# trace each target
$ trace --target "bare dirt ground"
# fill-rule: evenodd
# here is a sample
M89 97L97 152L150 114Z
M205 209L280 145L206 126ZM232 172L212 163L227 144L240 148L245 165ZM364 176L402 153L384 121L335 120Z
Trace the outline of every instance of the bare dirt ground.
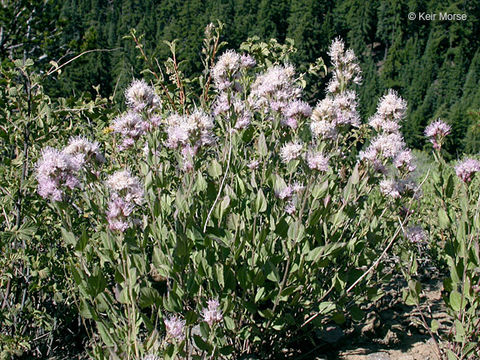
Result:
M343 333L340 328L333 326L327 330L327 335L336 340L315 354L311 359L322 360L434 360L439 359L435 344L422 324L419 311L414 307L404 305L397 295L387 295L380 306L374 306L367 315L367 321L355 327L351 332ZM443 327L449 325L441 296L442 283L433 279L428 286L424 289L421 308L423 314L428 324L435 318ZM396 291L392 290L392 294Z

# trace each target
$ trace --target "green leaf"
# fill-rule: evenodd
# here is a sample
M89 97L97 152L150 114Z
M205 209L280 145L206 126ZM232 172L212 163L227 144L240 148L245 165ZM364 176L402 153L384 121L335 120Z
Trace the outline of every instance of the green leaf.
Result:
M259 155L263 157L267 155L268 153L268 148L266 142L265 136L263 132L259 136L257 144L257 148Z
M89 277L87 281L87 292L93 297L95 297L106 289L107 282L100 270L99 270L97 274Z
M81 300L79 308L79 312L82 317L86 319L94 319L96 316L94 309L88 304L86 300Z
M218 161L214 159L211 163L207 170L209 175L213 178L215 179L219 177L222 173L222 168Z
M146 287L142 287L140 290L140 294L139 298L138 303L141 308L146 308L151 306L155 304L156 305L160 304L161 300L160 293L159 295L158 291L152 288Z
M233 346L229 345L230 346L225 346L219 349L219 353L223 355L228 355L232 354L235 349Z
M193 335L196 346L201 350L206 351L209 353L211 350L211 346L206 342L198 335L195 334Z
M85 248L88 242L88 236L84 227L82 230L82 233L75 247L75 250L82 252Z
M358 184L359 180L359 173L358 166L359 168L359 163L357 163L354 168L354 169L350 178L350 182L354 185Z
M68 231L62 227L61 230L62 236L64 240L67 245L71 245L75 246L76 242L76 241L75 237L73 233Z
M350 309L350 313L354 321L359 321L363 320L365 313L364 311L360 309L357 305L353 305Z
M195 184L196 191L199 192L205 191L207 189L208 185L205 179L202 174L202 173L199 172L197 176L197 178Z
M115 346L115 343L106 326L101 322L97 322L97 326L98 330L103 342L108 346L111 347Z
M453 193L454 187L454 181L453 176L451 173L448 178L446 187L445 192L445 194L447 198L451 198Z
M266 309L264 310L258 310L258 313L263 317L267 319L272 319L274 316L273 311L270 309Z
M224 318L225 325L228 330L234 330L235 328L235 323L233 319L227 316Z
M337 312L332 316L332 320L336 323L340 325L344 323L345 321L345 317L343 313L339 312Z
M447 352L447 356L448 360L458 360L458 358L452 351L448 349Z
M258 213L265 212L267 208L267 204L263 191L262 192L261 188L257 194L255 202L255 211Z
M300 241L303 237L305 229L305 228L303 224L297 221L296 221L290 225L288 230L287 237L295 241Z
M460 293L459 292L454 290L454 291L451 292L449 297L450 303L450 307L455 311L460 311L461 307L462 298Z
M442 229L446 228L450 225L450 221L446 212L443 208L440 207L438 211L438 215L439 225Z
M465 336L465 330L463 324L457 319L456 318L454 322L455 324L456 332L456 336L460 337L461 338Z

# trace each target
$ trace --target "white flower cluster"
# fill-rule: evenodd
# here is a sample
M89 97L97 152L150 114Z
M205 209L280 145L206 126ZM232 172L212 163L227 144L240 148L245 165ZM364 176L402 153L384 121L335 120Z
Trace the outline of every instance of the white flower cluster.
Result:
M242 100L240 93L244 90L239 81L241 75L241 71L255 66L256 62L250 55L241 55L230 49L221 56L212 70L212 76L214 80L214 84L219 93L213 105L213 116L225 115L229 118L236 118L235 129L240 130L249 126L251 119L251 112L248 108L246 102Z
M360 117L357 109L358 105L357 95L355 91L347 89L352 83L357 84L361 83L360 69L355 56L351 49L345 51L345 45L341 39L335 39L332 43L329 53L332 63L334 67L333 76L327 88L327 94L326 98L319 102L313 111L310 126L312 134L317 138L326 139L332 139L336 138L341 128L347 126L359 127L360 123Z
M133 211L136 205L141 205L143 202L144 193L143 186L139 179L131 174L129 170L122 170L116 172L109 177L106 182L107 185L111 191L110 201L108 205L107 218L109 224L109 228L114 231L124 232L135 221L130 219L129 218Z
M295 68L291 65L282 66L279 65L268 68L266 72L258 76L257 77L251 88L251 92L249 96L249 102L253 107L255 109L267 112L271 110L279 112L284 111L291 102L299 99L301 92L301 88L295 85Z
M167 125L166 131L168 136L166 144L169 148L180 149L184 159L184 170L191 170L193 167L193 158L197 153L200 147L214 144L214 141L212 130L214 125L212 117L199 108L189 115L180 115L175 113L169 116L166 121Z
M390 178L384 178L380 183L380 191L385 195L396 199L407 193L412 192L414 196L418 196L419 192L414 182L405 178L416 169L415 159L410 149L407 148L403 137L400 131L400 122L404 119L407 109L406 101L399 97L395 91L389 90L380 100L378 104L376 113L369 119L369 125L378 133L365 150L360 152L360 159L368 162L373 165L374 169L386 175L388 174L388 165L390 164L397 169L397 174L391 174Z
M94 164L99 163L103 163L105 160L100 150L97 142L91 142L84 137L80 136L71 138L68 144L62 151L49 147L42 150L42 157L38 162L36 168L36 176L38 183L38 192L41 197L56 201L63 201L66 188L71 190L80 186L80 182L79 177L82 170L91 171Z
M139 112L146 110L150 111L152 110L156 110L161 108L161 103L159 97L155 93L154 89L150 86L143 80L134 80L126 90L125 93L126 103L128 107L134 111Z
M344 87L351 82L355 84L361 84L362 80L361 73L361 69L358 63L358 61L352 49L345 50L345 45L342 39L338 38L331 43L328 54L330 56L334 69L333 76L327 87L328 92L333 93L331 94L342 92L342 82Z
M224 91L229 88L233 88L237 91L241 91L241 86L238 80L241 77L240 70L245 69L255 66L255 61L250 55L241 55L232 50L228 50L220 56L212 71L212 75L216 88L220 91Z
M129 108L127 112L115 118L111 126L112 131L122 136L122 142L119 148L123 150L133 146L138 139L148 131L160 125L161 119L158 115L155 115L155 111L161 110L161 103L160 99L155 93L154 89L143 80L134 80L126 90L125 93L127 107Z
M361 152L360 157L371 162L377 169L384 171L385 159L391 159L395 167L403 173L408 173L414 171L416 167L414 158L410 149L408 149L400 132L400 126L399 122L404 119L406 113L407 107L406 101L399 97L395 91L389 89L388 93L381 98L377 107L377 111L373 117L369 120L369 125L379 133L365 151Z
M283 162L287 163L291 161L300 157L302 153L303 147L304 146L300 143L296 142L289 142L282 146L282 147L280 151L280 156Z

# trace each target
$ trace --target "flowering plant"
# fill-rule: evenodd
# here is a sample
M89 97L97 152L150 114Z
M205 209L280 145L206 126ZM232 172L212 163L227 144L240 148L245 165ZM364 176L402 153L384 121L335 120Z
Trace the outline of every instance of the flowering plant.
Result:
M454 166L447 164L443 158L441 150L445 138L451 131L450 126L441 120L437 120L426 127L425 134L433 145L436 168L425 190L431 192L435 202L430 206L425 203L420 214L424 224L428 227L431 236L430 249L437 250L434 260L447 269L447 275L443 281L443 299L449 315L448 320L441 323L435 319L428 323L422 313L423 323L436 343L439 359L474 359L478 358L480 315L480 274L479 270L480 260L478 249L478 236L480 232L480 200L477 183L476 173L480 172L480 161L470 158L460 161ZM409 289L406 293L406 303L419 306L421 299L421 282L416 280L418 267L416 257L411 252L410 256L405 256L411 263L410 274L406 275L409 282ZM427 239L424 232L419 238L421 243L425 244Z
M63 219L63 238L76 252L70 268L78 288L78 305L83 317L96 323L92 352L95 358L135 359L159 356L163 358L225 358L251 352L273 357L309 337L311 329L334 321L341 323L362 318L362 303L382 297L377 283L384 273L381 261L410 221L409 207L419 193L410 175L416 167L399 131L407 104L392 90L380 99L377 112L368 125L361 122L355 88L361 81L361 72L354 54L337 38L330 47L333 74L325 98L313 108L302 100L302 81L292 65L281 63L255 68L258 58L228 50L210 64L199 99L186 90L174 56L168 62L176 88L172 93L159 76L155 86L135 79L125 93L128 110L114 119L110 128L113 134L104 157L96 143L76 138L63 150L46 149L38 165L39 194L54 202ZM219 34L209 25L205 44L214 47L203 50L205 54L216 54ZM80 233L71 226L72 219L81 215L87 218Z

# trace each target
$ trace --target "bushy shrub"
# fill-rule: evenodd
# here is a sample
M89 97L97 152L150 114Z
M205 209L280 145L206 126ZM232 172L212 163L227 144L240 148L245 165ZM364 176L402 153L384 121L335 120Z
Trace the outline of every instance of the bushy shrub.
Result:
M77 290L77 301L82 318L94 320L92 356L99 359L206 358L227 358L247 353L276 358L309 336L309 331L333 320L340 323L362 319L362 305L383 296L379 284L387 274L381 261L394 244L413 232L410 208L420 193L410 175L416 166L399 130L407 104L392 90L379 100L377 113L365 124L358 114L355 87L361 83L361 72L354 54L339 38L330 47L332 74L326 97L313 108L302 100L302 78L289 63L271 62L270 66L255 67L259 58L229 50L213 61L219 41L212 26L208 28L205 53L208 71L202 88L189 93L174 57L167 62L167 71L175 86L169 86L152 70L157 79L153 87L143 80L135 80L125 92L127 111L111 121L108 141L101 145L83 138L73 138L64 149L44 149L37 165L38 192L53 203L62 219L62 236L73 252L70 268Z
M480 225L480 194L478 190L478 179L475 179L475 174L480 171L480 161L472 158L458 161L456 165L446 163L442 156L442 146L446 136L450 135L450 126L438 119L428 126L425 133L433 145L435 166L425 188L428 195L418 216L430 234L430 242L429 247L440 271L438 275L443 281L443 299L449 315L448 321L441 324L436 320L429 322L423 317L425 326L437 343L437 349L441 358L452 359L478 359L480 328L480 262L479 247ZM415 257L409 256L412 271L407 275L410 290L406 294L407 303L419 305L421 298L421 282L416 279L417 267Z
M78 315L74 303L72 278L66 275L65 264L72 255L61 241L59 218L48 208L47 203L36 194L35 166L42 148L49 145L55 146L77 132L94 133L101 125L109 111L106 107L107 99L86 97L82 95L73 98L51 98L45 94L42 83L59 68L54 66L47 72L39 73L33 60L3 60L0 69L0 269L0 359L10 359L14 356L52 357L56 349L65 356L71 351L77 351L75 345L82 342L82 331L78 324Z

